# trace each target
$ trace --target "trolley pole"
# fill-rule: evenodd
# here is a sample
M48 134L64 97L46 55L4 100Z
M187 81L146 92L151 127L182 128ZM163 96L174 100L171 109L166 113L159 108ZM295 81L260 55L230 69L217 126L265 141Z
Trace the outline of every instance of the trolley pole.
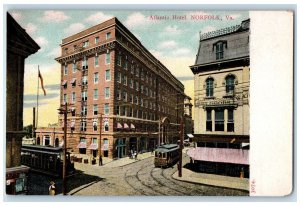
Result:
M178 177L182 177L182 156L183 144L184 128L183 121L183 117L181 117L180 130L180 140L179 157L178 172Z
M66 159L66 154L67 136L66 138L67 132L67 111L68 113L67 107L67 103L65 103L65 108L63 112L64 116L64 138L63 155L63 176L62 193L64 195L66 195L66 166L67 168Z
M101 159L101 144L102 130L102 113L100 113L99 122L99 145L98 143L99 147L98 149L99 151L99 166L101 166L100 157Z

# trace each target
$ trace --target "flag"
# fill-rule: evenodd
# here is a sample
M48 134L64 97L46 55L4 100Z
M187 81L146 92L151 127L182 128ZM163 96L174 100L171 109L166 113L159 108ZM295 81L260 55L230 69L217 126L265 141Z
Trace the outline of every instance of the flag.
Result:
M40 78L41 84L42 89L44 93L44 96L46 96L46 93L43 82L43 78L40 72L40 70L38 70L38 77Z

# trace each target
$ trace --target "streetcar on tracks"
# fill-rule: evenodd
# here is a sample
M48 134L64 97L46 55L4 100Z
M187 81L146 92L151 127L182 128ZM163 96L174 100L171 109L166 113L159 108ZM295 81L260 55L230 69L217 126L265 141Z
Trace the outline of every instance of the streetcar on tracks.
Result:
M155 150L155 154L154 163L155 167L168 167L172 166L178 162L179 158L179 146L176 144L165 144L160 146Z

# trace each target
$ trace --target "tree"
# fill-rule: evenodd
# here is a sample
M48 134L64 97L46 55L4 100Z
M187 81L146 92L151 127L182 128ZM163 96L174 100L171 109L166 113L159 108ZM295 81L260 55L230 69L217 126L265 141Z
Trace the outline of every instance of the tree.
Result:
M31 124L29 125L24 127L23 129L25 132L26 139L27 138L31 138L32 137L32 133L33 125Z

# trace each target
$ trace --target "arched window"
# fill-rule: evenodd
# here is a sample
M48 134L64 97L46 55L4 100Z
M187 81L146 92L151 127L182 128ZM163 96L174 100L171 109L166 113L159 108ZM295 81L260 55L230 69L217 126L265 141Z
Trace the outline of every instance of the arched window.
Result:
M234 83L235 81L235 77L232 75L228 75L230 76L227 76L225 80L226 80L226 93L229 94L233 94L235 85Z
M212 97L213 95L214 79L212 78L208 78L206 81L206 96L208 97Z

